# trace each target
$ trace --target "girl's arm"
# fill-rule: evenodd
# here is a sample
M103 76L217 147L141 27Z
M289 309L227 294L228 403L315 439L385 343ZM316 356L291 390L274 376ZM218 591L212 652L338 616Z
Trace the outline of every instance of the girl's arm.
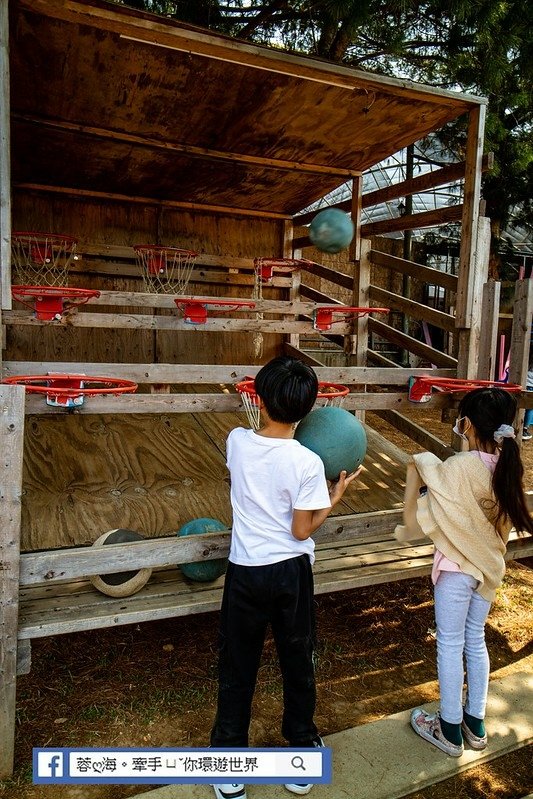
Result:
M361 467L356 471L348 476L346 471L341 472L338 481L332 484L329 489L331 505L329 508L310 510L294 510L291 531L293 536L298 540L303 541L307 539L321 526L328 516L332 508L339 502L348 486L361 472Z

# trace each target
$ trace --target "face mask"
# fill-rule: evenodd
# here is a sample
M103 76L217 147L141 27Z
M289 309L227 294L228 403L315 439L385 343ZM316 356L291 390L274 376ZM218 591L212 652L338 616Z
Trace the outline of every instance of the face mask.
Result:
M464 432L459 431L459 424L462 420L468 418L464 416L462 417L458 417L453 428L453 432L465 441L468 441L468 439Z

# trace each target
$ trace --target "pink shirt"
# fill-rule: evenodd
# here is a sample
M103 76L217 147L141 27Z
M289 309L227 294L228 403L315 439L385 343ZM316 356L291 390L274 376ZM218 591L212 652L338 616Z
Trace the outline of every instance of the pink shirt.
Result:
M441 552L437 549L435 549L431 578L434 585L436 584L440 573L444 571L457 572L461 571L460 567L454 562L449 559ZM471 454L479 457L493 473L499 456L498 450L494 454L473 450Z

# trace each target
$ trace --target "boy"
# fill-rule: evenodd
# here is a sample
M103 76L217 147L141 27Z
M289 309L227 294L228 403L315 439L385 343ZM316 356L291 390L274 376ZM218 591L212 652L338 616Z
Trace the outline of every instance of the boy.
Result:
M314 543L311 536L324 521L358 472L348 476L342 472L337 483L328 488L321 459L293 438L295 424L311 411L317 397L318 383L314 370L299 360L281 356L267 363L256 376L255 387L259 399L263 425L259 431L237 428L230 432L227 442L227 463L231 476L231 498L233 513L232 537L221 611L219 654L219 685L217 714L211 735L211 747L247 747L252 702L267 626L271 624L283 678L284 706L282 733L292 747L311 747L323 745L313 720L316 698L313 659L315 632L312 565L314 561ZM245 785L213 785L217 799L246 799ZM312 785L285 785L292 793L307 794Z

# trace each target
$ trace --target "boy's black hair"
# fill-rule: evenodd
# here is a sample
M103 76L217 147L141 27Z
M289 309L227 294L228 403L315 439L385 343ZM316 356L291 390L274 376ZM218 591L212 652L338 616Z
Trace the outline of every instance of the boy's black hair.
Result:
M533 521L528 510L523 488L523 476L524 470L520 455L520 450L514 438L505 437L502 442L499 457L492 478L492 487L497 504L495 522L496 528L500 529L501 524L509 519L517 531L533 532ZM466 394L459 404L459 417L467 416L475 428L477 438L480 444L494 445L494 432L503 424L512 426L517 412L517 403L513 395L503 389L494 387L476 389Z
M272 421L284 423L294 423L299 421L310 412L316 400L318 389L318 378L312 368L298 359L287 356L279 356L268 362L258 373L255 379L255 390L263 402L269 417Z

